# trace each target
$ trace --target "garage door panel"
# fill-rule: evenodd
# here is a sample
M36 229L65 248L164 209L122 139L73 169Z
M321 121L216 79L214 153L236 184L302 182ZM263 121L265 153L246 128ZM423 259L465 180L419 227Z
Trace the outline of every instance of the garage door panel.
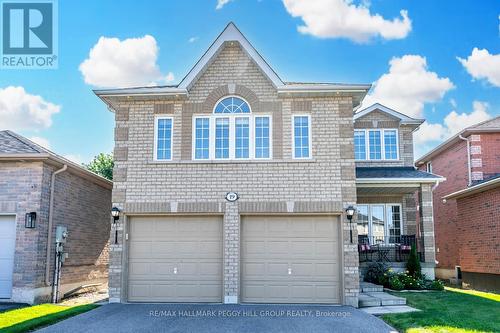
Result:
M242 300L246 302L299 303L340 303L340 274L339 235L338 230L340 222L337 217L299 216L284 216L262 217L244 217L242 221ZM261 232L256 232L257 227Z
M129 301L150 302L220 302L222 295L222 219L218 217L201 216L191 217L168 217L130 218L129 255L129 270L128 291ZM142 229L142 225L146 227L146 231Z

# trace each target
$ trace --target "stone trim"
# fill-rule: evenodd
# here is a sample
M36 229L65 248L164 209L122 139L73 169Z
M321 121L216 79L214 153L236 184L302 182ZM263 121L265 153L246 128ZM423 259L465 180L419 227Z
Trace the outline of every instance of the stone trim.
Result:
M120 107L115 109L115 121L128 121L129 119L129 108L127 107Z
M155 103L154 106L154 114L170 114L174 113L174 104L170 103L169 104L159 103Z
M127 161L128 159L128 147L121 147L115 146L114 153L114 160L117 161Z

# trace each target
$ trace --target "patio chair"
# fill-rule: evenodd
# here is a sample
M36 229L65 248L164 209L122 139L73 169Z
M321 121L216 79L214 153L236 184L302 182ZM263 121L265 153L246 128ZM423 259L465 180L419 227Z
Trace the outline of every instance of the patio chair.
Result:
M398 261L404 261L408 256L411 250L411 247L416 245L416 236L414 235L401 235L401 242L397 246Z
M376 250L370 243L369 238L367 235L358 235L358 250L360 258L360 261L373 261L373 253L377 251ZM361 260L361 259L364 254L365 260Z

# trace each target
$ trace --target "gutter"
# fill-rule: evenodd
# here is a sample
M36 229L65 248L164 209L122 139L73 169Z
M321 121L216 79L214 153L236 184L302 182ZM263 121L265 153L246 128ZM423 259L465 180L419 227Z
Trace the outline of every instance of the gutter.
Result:
M66 163L62 168L53 172L51 176L50 193L49 213L48 220L48 231L47 240L46 257L45 278L45 282L46 286L50 286L50 276L49 278L50 270L51 243L52 233L53 216L54 194L55 176L60 173L66 171L68 167Z
M470 141L469 139L462 136L462 134L460 134L458 135L459 139L463 140L467 142L467 153L468 171L468 186L471 186L472 182L471 169L471 160L470 145Z
M379 183L388 184L413 183L438 183L447 179L443 177L437 178L396 178L392 179L388 178L356 178L356 184L375 184Z

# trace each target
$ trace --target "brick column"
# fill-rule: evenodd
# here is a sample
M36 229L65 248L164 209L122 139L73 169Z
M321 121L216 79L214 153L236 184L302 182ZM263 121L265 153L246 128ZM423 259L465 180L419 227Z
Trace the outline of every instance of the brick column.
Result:
M223 221L224 223L224 249L223 253L224 275L224 303L229 304L238 303L239 287L239 272L240 250L240 216L237 202L227 202Z
M118 303L125 301L122 297L122 290L121 286L122 282L122 271L123 265L122 261L123 247L123 228L125 217L120 215L120 219L115 224L111 224L110 242L109 251L109 303ZM115 244L115 230L119 231L118 232L118 244Z
M434 228L433 209L432 188L432 184L422 184L419 191L420 203L421 231L421 235L423 238L424 244L424 248L425 262L428 263L435 264L435 243Z

